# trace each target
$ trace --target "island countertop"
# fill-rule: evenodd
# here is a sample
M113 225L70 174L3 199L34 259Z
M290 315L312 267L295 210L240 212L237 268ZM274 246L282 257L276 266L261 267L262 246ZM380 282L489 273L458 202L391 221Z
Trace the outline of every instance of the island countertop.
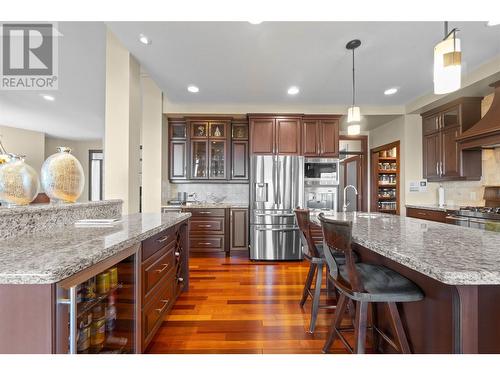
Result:
M376 253L443 283L453 285L500 285L500 233L470 228L406 217L377 213L336 213L328 212L324 214L330 218L340 220L351 220L353 224L353 242ZM310 216L315 224L320 224L316 212Z
M0 240L0 284L49 284L58 282L117 253L189 218L191 213L180 213L146 214L142 213L123 216L120 221L112 227L105 228L68 226L58 230L36 233Z

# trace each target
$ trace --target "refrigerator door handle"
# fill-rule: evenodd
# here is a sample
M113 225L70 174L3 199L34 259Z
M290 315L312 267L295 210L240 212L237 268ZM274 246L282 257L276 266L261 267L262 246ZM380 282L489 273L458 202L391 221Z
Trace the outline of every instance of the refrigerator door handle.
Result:
M281 190L281 186L280 182L281 178L281 165L282 161L280 157L278 155L277 160L277 164L278 162L277 169L277 189L278 193L277 195L278 201L278 205L281 205L282 202L281 197L283 194L283 192Z
M273 197L274 201L274 205L277 206L278 204L278 196L277 177L277 161L276 156L273 155L273 176L274 182L273 180L274 195Z
M296 215L294 214L257 214L254 216L261 217L293 217Z
M273 229L267 228L256 228L257 231L266 232L273 232L290 231L297 231L300 229L297 227L292 227L288 228L271 228Z

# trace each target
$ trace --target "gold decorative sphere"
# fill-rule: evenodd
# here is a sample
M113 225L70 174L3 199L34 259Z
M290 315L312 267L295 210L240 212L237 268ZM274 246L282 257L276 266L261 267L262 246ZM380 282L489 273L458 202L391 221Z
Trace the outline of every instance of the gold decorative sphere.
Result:
M38 175L32 167L25 163L23 156L10 154L0 166L0 201L8 205L27 205L35 199L39 191L40 184L39 182Z
M81 163L71 153L71 149L67 147L58 147L56 153L47 158L42 167L41 175L42 187L49 198L53 201L58 201L70 203L75 202L79 198L83 191L85 182L83 169Z

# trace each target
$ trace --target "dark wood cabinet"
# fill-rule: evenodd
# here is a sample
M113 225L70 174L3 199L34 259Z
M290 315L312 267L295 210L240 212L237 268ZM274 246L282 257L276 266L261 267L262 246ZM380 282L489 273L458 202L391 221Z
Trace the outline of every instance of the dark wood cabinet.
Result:
M275 137L275 118L258 118L254 119L250 118L250 130L251 150L253 154L267 155L271 155L275 153L275 146L276 142Z
M233 141L232 143L231 166L232 166L231 173L231 179L235 179L248 180L249 176L249 164L248 141Z
M337 157L339 154L339 121L337 116L333 117L327 117L329 118L308 117L304 117L302 124L302 153L304 156L317 157Z
M191 226L189 234L190 242L190 252L224 252L229 251L229 247L227 245L227 237L229 233L226 229L227 224L226 209L214 208L183 208L183 212L189 212L192 214L191 221Z
M457 141L458 136L480 120L481 112L481 98L461 98L422 114L423 164L423 177L431 181L462 180L466 179L473 180L479 180L482 173L481 156L481 150L472 150L462 151Z
M249 232L249 210L246 208L230 208L230 250L248 250Z
M185 180L188 178L187 165L188 167L187 148L187 142L184 140L173 140L169 142L170 150L170 180Z
M415 208L407 207L406 212L406 216L409 217L439 222L446 223L446 217L448 214L445 210L441 211L426 209Z
M271 116L264 117L249 115L250 123L250 141L252 154L265 155L271 155L275 154L286 155L299 155L301 151L301 117L289 116Z

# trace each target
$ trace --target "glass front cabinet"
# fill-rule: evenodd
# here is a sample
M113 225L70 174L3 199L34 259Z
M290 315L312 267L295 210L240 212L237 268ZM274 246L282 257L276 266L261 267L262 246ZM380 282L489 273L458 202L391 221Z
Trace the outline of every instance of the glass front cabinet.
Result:
M168 118L169 136L169 176L171 181L182 180L248 180L248 122L244 119L234 119L228 118L214 119L184 118Z

